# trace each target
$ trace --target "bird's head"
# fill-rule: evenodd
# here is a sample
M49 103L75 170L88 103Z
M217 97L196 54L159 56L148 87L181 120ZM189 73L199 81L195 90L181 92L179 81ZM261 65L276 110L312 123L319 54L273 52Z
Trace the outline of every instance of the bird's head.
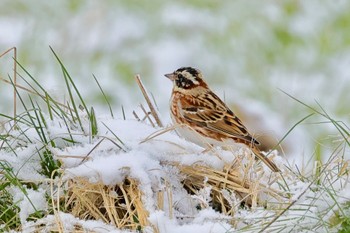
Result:
M172 73L164 75L172 81L173 81L174 87L174 88L185 91L186 90L191 90L198 87L207 88L208 86L204 80L203 80L201 72L197 69L190 67L183 67L178 69Z

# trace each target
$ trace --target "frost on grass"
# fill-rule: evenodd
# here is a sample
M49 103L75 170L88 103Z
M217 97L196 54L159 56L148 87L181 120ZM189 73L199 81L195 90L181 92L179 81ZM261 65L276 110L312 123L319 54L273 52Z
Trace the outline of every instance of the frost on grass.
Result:
M56 230L63 232L84 230L96 232L114 232L142 230L144 232L228 232L238 230L246 232L258 232L270 223L269 231L298 231L318 228L323 230L330 226L329 222L337 208L333 197L341 196L338 204L347 202L350 197L347 185L347 176L339 173L340 161L329 164L327 171L315 181L312 177L304 177L286 167L286 161L275 152L269 155L281 169L282 173L272 173L264 164L255 160L248 149L243 148L236 151L227 151L217 148L203 153L203 149L178 137L174 132L152 127L148 124L132 120L119 120L101 116L98 120L98 134L92 138L78 131L68 132L61 119L47 122L46 137L56 140L55 147L51 144L45 146L29 129L25 130L23 125L19 125L22 131L29 132L32 136L32 142L27 144L24 135L19 133L23 139L15 151L0 152L1 159L9 164L17 178L37 185L35 189L29 186L24 191L11 184L8 189L13 195L13 201L18 204L22 230L29 232L34 229L43 231ZM43 147L51 153L55 160L60 161L59 176L48 180L43 178L40 159L37 159L38 149ZM45 211L45 216L35 221L28 219L28 215L37 211ZM157 132L164 132L150 139Z

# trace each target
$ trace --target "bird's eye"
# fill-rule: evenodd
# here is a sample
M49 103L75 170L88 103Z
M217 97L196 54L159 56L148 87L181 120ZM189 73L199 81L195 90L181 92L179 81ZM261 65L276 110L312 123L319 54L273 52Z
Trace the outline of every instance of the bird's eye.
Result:
M183 75L182 74L178 74L177 77L176 81L176 85L179 87L184 87L185 85L185 79Z

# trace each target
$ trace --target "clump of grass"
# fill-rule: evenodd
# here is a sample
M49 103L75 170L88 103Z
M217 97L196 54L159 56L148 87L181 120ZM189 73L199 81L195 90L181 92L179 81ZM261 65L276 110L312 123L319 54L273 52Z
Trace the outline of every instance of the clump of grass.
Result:
M150 225L147 219L149 215L142 202L142 192L140 191L138 181L131 178L126 178L122 184L114 185L106 185L102 183L92 183L83 178L77 178L68 181L68 185L66 197L63 203L58 203L61 205L76 217L87 220L101 220L107 223L111 223L120 229L140 230L144 227Z
M49 179L59 178L61 175L61 162L55 158L52 149L76 144L81 142L74 136L79 132L84 137L90 138L90 143L98 134L96 114L92 106L89 110L85 102L76 85L65 67L52 48L51 50L59 64L61 68L65 84L69 94L69 100L65 103L61 103L55 100L51 95L17 60L15 52L14 61L14 74L6 79L0 76L0 80L8 84L14 89L14 116L1 113L0 116L6 120L1 122L0 141L0 150L18 157L17 150L22 149L35 144L35 149L29 160L38 158L40 162L40 167L36 168L38 173ZM0 192L1 196L0 207L0 225L2 230L9 230L11 229L20 230L21 224L18 215L20 209L17 204L13 202L12 196L8 191L8 187L15 186L19 188L27 198L30 203L31 201L26 192L27 189L37 189L42 181L28 180L20 179L17 175L18 171L15 172L10 164L5 161L0 161ZM59 118L61 126L67 133L59 137L51 137L49 126L49 121L57 121ZM36 211L29 216L28 220L42 218L45 214L40 211ZM18 102L18 101L25 112L17 115ZM18 76L27 86L19 85L17 81ZM84 128L83 123L87 122L90 127ZM17 68L19 68L26 76L21 75ZM13 50L9 50L0 56L0 58L7 53ZM36 137L31 133L35 131ZM113 117L112 108L110 112ZM98 84L101 91L102 87ZM76 95L79 101L76 101ZM34 210L37 208L33 205ZM46 214L53 212L49 211Z

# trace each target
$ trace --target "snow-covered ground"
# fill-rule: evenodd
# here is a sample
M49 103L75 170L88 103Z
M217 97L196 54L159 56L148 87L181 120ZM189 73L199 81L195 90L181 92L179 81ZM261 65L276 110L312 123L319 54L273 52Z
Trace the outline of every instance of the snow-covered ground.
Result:
M87 231L100 232L131 232L127 230L122 230L108 222L77 219L68 211L58 211L36 221L27 221L28 216L35 211L48 211L47 194L55 200L68 195L69 185L62 185L69 181L74 181L84 177L91 184L100 183L106 186L113 186L122 184L126 178L135 179L142 194L143 208L150 214L147 218L149 225L142 228L144 232L233 232L237 231L256 232L261 229L291 203L296 202L268 229L285 232L299 232L303 230L311 230L316 227L323 231L330 228L322 222L328 222L338 207L334 206L334 194L339 205L349 201L347 177L339 174L337 157L333 160L323 177L327 177L322 185L317 185L315 181L309 178L300 178L296 168L275 152L270 156L282 170L281 174L272 172L262 164L249 165L250 161L247 156L247 150L243 148L236 151L225 151L218 148L213 151L203 153L203 149L177 136L175 132L153 127L146 123L134 120L114 119L109 116L98 116L98 135L93 138L83 135L81 131L73 127L69 133L62 119L46 120L45 136L55 141L55 147L48 147L55 159L61 161L61 177L50 181L41 174L41 162L37 153L43 145L42 140L33 128L19 124L20 130L11 131L11 135L20 138L9 141L8 145L17 148L12 152L5 146L0 153L0 161L7 161L18 179L37 184L37 189L26 188L25 192L12 184L8 189L20 209L19 215L23 228L23 232L32 232L39 229L44 233L53 229L59 224L63 232L71 232L77 226ZM195 170L197 164L222 172L227 165L240 174L250 185L252 204L241 207L242 196L230 189L222 186L219 190L234 211L229 214L214 209L212 187L210 175L203 180L203 188L191 193L186 190L183 182L187 177L181 171L180 166L192 166ZM88 120L82 117L85 130L89 129ZM158 194L164 193L163 203L159 204ZM75 140L74 144L66 142L68 138ZM260 201L254 202L253 195ZM332 188L325 188L332 183ZM99 190L89 190L94 193ZM239 164L235 163L238 158Z
M158 0L150 2L118 1L59 1L51 2L2 0L0 4L0 53L15 45L18 49L18 60L58 101L66 102L68 94L62 80L61 71L48 46L52 46L67 68L87 102L92 103L98 115L99 136L115 139L102 122L106 124L125 144L122 151L107 138L95 148L99 140L84 136L78 130L74 136L81 144L73 146L59 138L68 136L64 124L58 120L49 123L47 134L56 139L56 147L50 149L63 164L64 178L85 177L92 182L100 181L107 185L116 184L128 175L140 181L146 207L150 214L149 221L162 232L225 232L235 230L226 217L209 207L199 210L189 204L176 212L181 217L187 210L192 214L188 222L170 216L168 210L157 210L155 192L164 186L163 179L172 179L174 202L208 200L206 189L196 195L188 194L180 185L183 178L176 169L163 163L175 162L186 166L199 162L220 170L235 159L234 154L219 150L219 157L209 153L201 154L202 149L179 138L171 131L144 143L139 143L158 129L145 124L135 121L132 113L142 101L142 97L135 84L133 76L138 73L153 94L164 122L169 125L168 101L172 84L162 75L182 66L193 66L202 70L209 84L243 120L252 132L272 138L271 149L293 125L308 114L309 110L277 89L282 90L310 105L316 106L315 99L334 119L349 122L348 100L350 96L350 60L349 1L298 1L290 0L282 2L267 1L223 1L218 4L207 1L170 2ZM315 150L326 162L334 150L334 143L340 138L334 138L335 128L330 124L322 124L324 118L312 118L305 124L298 125L288 136L283 149L273 157L279 165L294 169L314 160ZM32 127L25 132L32 144L19 131L13 131L14 136L22 135L12 146L17 149L11 153L0 150L0 160L9 162L18 178L41 183L47 178L37 171L41 164L36 151L43 146ZM302 229L312 219L317 222L321 216L331 217L332 213L321 215L333 204L330 195L325 192L314 192L310 190L281 219L294 222L295 230ZM33 210L33 205L39 210L48 208L43 198L50 188L42 183L38 190L29 190L27 195L34 205L29 203L16 186L9 189L21 208L20 217L25 227L30 231L32 222L26 223L25 219ZM66 213L58 213L41 220L44 224L57 223L57 215L61 218L67 230L76 224L101 232L118 231L114 227L101 222L79 220ZM251 209L239 209L234 218L245 218L236 228L251 224L265 216L277 213L261 208ZM297 179L289 173L285 186L289 187L290 197L283 200L287 203L297 197L310 184L310 180ZM123 104L128 121L103 116L107 111L106 105L91 73L95 74L118 116L122 116L120 108ZM10 85L0 85L0 112L11 116L12 96ZM12 53L0 58L0 78L12 76ZM334 187L341 203L348 199L346 182L340 178ZM308 217L304 219L297 213L306 206L310 209L302 213ZM279 191L282 186L277 182L271 185ZM80 165L81 157L87 155L87 160ZM344 150L344 158L350 158L348 150ZM306 166L310 169L314 165L312 161ZM270 174L265 168L265 176ZM26 84L20 79L21 86Z

